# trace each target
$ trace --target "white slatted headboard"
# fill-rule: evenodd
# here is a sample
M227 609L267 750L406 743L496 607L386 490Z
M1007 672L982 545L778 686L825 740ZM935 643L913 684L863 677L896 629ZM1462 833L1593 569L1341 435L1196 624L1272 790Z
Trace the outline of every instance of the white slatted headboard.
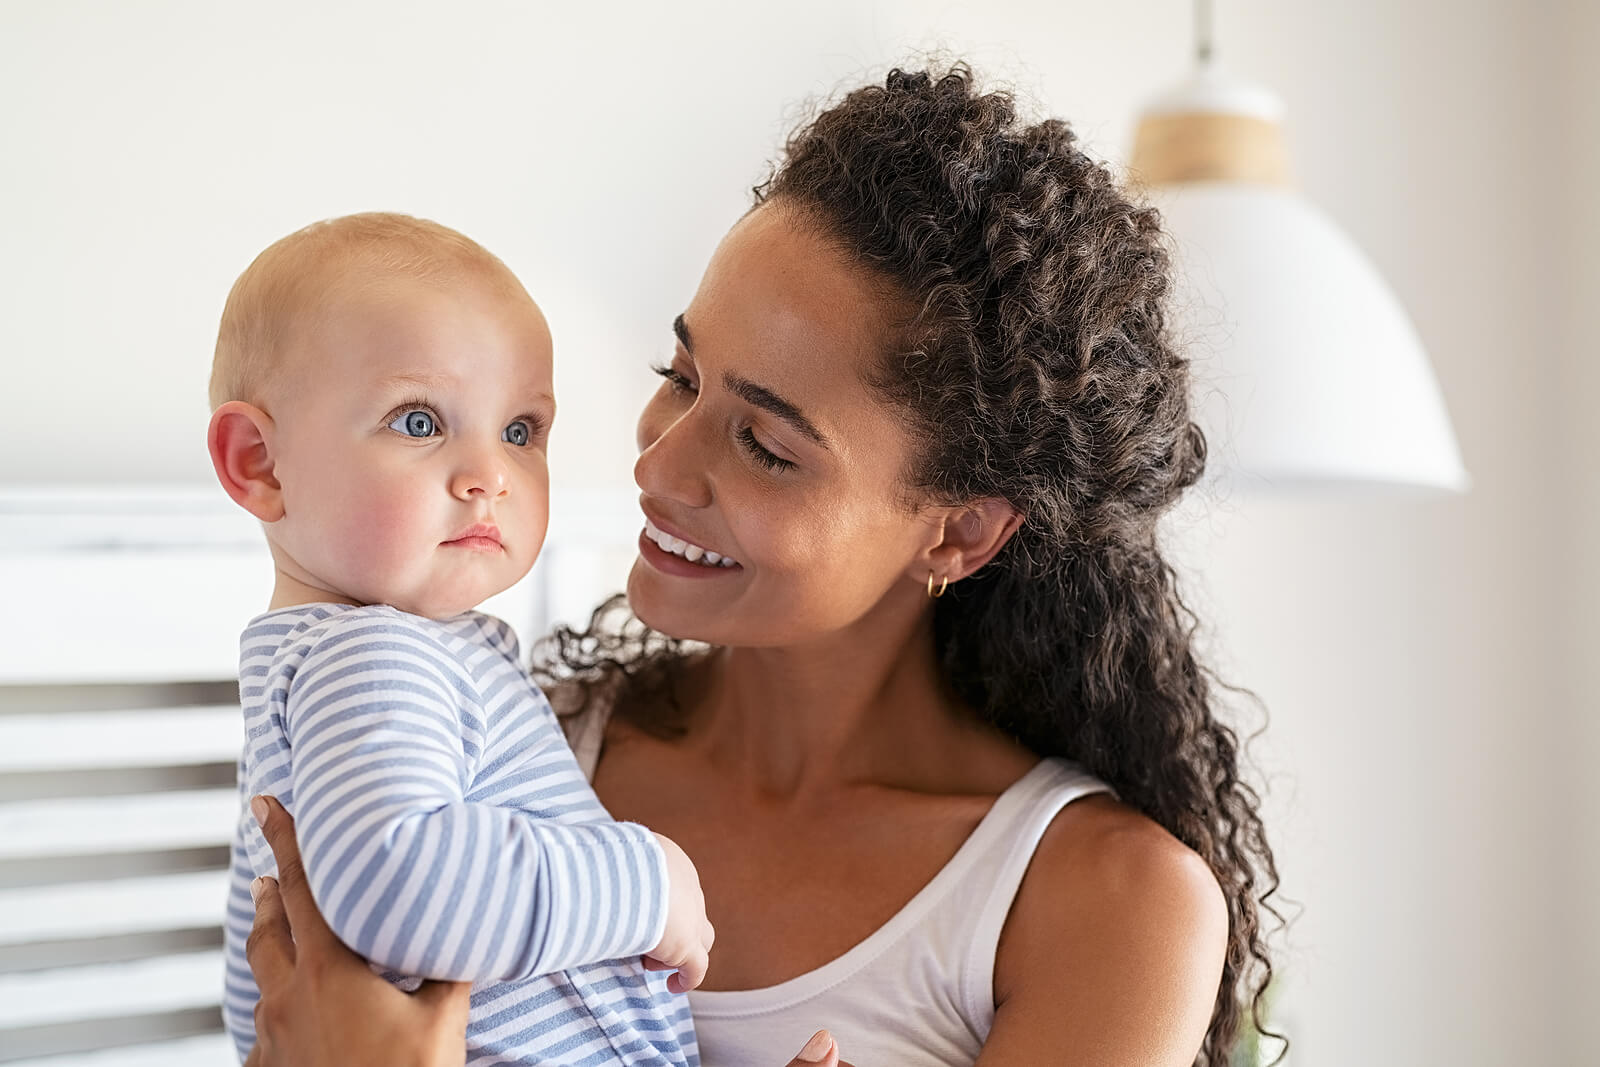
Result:
M0 1063L12 1067L225 1067L236 1059L220 1029L221 931L229 837L236 814L235 768L242 736L235 678L238 632L268 602L271 568L257 525L217 491L206 489L0 490L0 761ZM531 578L483 607L511 621L526 642L555 620L578 621L605 595L621 587L641 522L630 494L558 491L545 551Z

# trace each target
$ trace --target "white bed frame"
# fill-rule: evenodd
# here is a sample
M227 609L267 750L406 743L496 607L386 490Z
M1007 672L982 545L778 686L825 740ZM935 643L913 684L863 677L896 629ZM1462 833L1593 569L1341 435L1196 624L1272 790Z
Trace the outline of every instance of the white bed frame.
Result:
M0 1065L21 1067L226 1067L237 1059L220 1029L221 933L229 836L238 808L234 771L242 737L235 679L238 632L267 605L272 573L258 526L217 491L198 489L0 489L0 768ZM631 494L609 492L557 493L545 550L530 579L484 606L513 624L526 642L556 621L576 621L623 580L641 522Z

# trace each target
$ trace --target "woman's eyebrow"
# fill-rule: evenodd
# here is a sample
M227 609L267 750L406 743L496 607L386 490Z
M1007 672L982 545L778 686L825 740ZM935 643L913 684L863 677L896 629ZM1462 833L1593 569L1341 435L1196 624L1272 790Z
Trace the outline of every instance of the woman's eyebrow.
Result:
M797 406L774 393L770 390L730 371L723 374L724 385L731 392L752 405L772 413L783 420L804 436L826 449L830 447L828 440L800 410ZM673 332L688 354L693 355L693 343L682 313L674 319L672 326Z
M829 443L825 437L795 405L770 391L728 370L723 376L724 385L731 392L752 405L770 412L783 420L800 433L824 448L829 448Z

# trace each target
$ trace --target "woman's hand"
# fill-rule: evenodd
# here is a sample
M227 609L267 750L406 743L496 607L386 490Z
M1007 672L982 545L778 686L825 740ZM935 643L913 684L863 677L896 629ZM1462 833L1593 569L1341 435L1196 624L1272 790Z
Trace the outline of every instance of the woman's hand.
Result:
M290 815L273 798L255 797L250 804L277 861L280 879L260 878L251 887L257 910L245 952L262 997L255 1010L256 1045L245 1067L460 1067L464 1062L470 983L425 982L415 994L404 993L371 971L365 961L336 939L314 902L306 882Z
M789 1063L788 1067L853 1067L848 1062L840 1060L838 1044L827 1030L822 1030L815 1033L796 1057Z

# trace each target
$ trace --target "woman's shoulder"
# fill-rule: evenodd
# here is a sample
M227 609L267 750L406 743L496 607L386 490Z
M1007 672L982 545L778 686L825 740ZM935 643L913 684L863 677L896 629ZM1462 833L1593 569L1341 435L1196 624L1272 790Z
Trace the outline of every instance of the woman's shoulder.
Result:
M1215 914L1226 928L1226 908L1218 882L1204 859L1153 819L1108 795L1089 796L1062 809L1042 838L1019 893L1019 906L1035 905L1042 912L1063 910L1063 899L1076 909L1091 909L1134 917L1152 911L1173 917L1169 925Z
M1119 900L1151 894L1173 893L1211 899L1221 908L1221 889L1205 860L1153 819L1107 794L1086 797L1061 809L1041 839L1022 892L1027 892L1031 884L1049 894L1066 893L1077 897Z
M1062 809L1041 838L1008 918L996 959L996 1004L1024 990L1060 997L1065 982L1113 987L1121 981L1154 986L1209 982L1210 997L1214 997L1228 938L1229 910L1218 882L1204 859L1152 819L1108 795L1086 796ZM1075 961L1071 969L1059 966L1063 958Z

